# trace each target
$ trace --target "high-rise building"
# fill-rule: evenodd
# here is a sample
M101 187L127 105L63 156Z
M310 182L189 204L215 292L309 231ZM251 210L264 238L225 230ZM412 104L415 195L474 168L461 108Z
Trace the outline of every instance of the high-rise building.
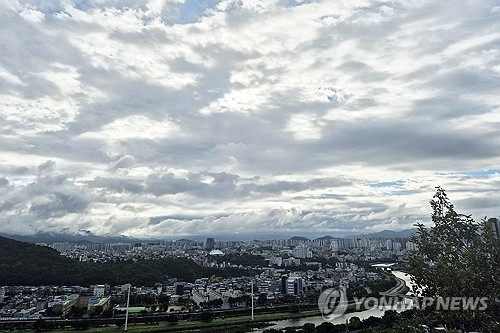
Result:
M282 294L286 294L287 292L287 282L288 276L286 275L282 275L280 279L281 279L281 281L280 290Z
M417 244L413 243L415 242L407 241L405 245L407 250L410 251L414 251L418 249L418 248Z
M175 295L183 295L184 291L185 283L183 282L175 282L174 285Z
M490 227L493 233L498 237L500 237L500 221L496 218L491 218L487 220L487 223Z
M206 243L205 245L206 249L210 250L214 249L215 245L215 241L214 238L208 238L206 239Z
M310 248L304 245L298 245L294 250L293 254L295 257L304 259L305 258L312 258L313 256L312 252Z
M303 281L301 277L289 277L286 281L286 294L291 295L301 295L303 292Z

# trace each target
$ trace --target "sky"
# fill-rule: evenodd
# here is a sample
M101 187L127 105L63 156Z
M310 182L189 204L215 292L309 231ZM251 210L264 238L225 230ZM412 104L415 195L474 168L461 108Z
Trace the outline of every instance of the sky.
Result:
M500 1L415 1L183 0L53 0L5 0L0 2L0 233L28 235L44 232L163 238L199 237L262 238L296 235L343 235L412 228L415 223L429 223L431 212L429 202L438 186L445 188L457 211L477 218L500 216Z

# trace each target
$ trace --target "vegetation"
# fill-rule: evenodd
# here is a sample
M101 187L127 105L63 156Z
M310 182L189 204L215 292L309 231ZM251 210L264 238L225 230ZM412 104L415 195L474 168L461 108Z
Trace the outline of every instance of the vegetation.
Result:
M0 280L3 285L82 285L86 286L97 283L108 283L114 285L129 283L136 285L151 285L164 280L167 276L179 278L188 281L192 281L197 278L215 275L223 277L248 275L252 273L245 270L234 268L219 269L215 268L203 268L191 260L182 258L163 258L155 260L125 261L101 263L87 262L80 262L62 256L55 250L47 247L21 242L6 238L0 236Z
M457 213L443 189L437 187L437 191L430 203L433 210L432 219L433 225L429 230L419 223L417 235L412 238L419 248L409 258L409 271L421 295L434 298L441 297L488 297L487 310L472 309L457 311L441 311L435 315L439 318L440 322L448 327L462 329L480 328L484 331L500 332L499 317L500 310L498 300L500 296L500 239L494 235L486 223L486 219L479 223L475 222L471 216Z
M267 267L268 263L263 256L258 255L254 255L246 253L241 254L227 254L217 259L218 262L225 262L230 263L236 265L249 266L247 267L254 266Z
M397 285L397 281L396 277L392 274L385 274L382 279L373 281L366 282L366 286L371 290L368 292L364 285L360 283L351 283L349 289L347 289L347 296L349 300L353 300L354 298L371 297L379 297L379 293L389 290Z

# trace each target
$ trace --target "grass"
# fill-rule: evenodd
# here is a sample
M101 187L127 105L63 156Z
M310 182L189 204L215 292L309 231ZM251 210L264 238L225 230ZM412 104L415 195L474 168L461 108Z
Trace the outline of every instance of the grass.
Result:
M144 307L129 307L129 313L138 313L147 309ZM126 312L126 308L125 307L123 308L117 308L114 310L121 311L124 313Z

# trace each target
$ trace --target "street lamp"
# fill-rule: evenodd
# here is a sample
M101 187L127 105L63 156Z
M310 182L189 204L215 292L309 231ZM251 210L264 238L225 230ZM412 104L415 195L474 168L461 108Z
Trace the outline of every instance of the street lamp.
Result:
M254 287L253 282L252 280L251 287L251 320L254 321Z
M129 308L130 296L131 284L128 284L128 293L127 300L126 311L125 324L124 331L127 332L128 328L128 324Z

